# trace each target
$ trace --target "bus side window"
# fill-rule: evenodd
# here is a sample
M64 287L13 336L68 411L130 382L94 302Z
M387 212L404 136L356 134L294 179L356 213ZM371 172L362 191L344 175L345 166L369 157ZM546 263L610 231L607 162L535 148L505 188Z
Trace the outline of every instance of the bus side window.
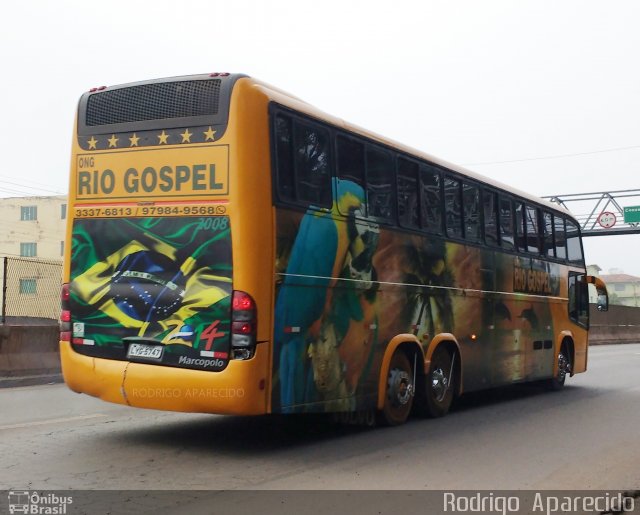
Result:
M445 205L445 220L447 235L460 238L462 237L462 209L461 200L460 181L457 180L450 177L445 176L444 183Z
M337 146L338 177L343 180L349 180L361 186L364 186L364 145L358 141L339 135L336 142Z
M275 116L276 166L277 188L278 197L283 200L295 200L292 152L292 136L291 121L290 117L279 114Z
M515 230L514 232L516 248L520 251L526 251L526 238L525 225L524 204L516 201L515 208Z
M475 242L479 242L481 237L480 228L480 195L479 188L473 184L463 183L463 200L464 222L464 236L468 241Z
M584 262L580 237L579 227L573 221L566 220L566 238L568 258L570 263L583 266Z
M491 246L498 246L497 215L497 196L495 192L483 190L483 203L484 225L485 242Z
M420 206L421 224L423 229L435 234L442 234L442 215L441 192L441 175L439 169L429 166L420 166Z
M391 154L383 149L368 144L366 152L366 170L368 215L389 221L394 220L396 207L395 186L394 180L395 174L394 162Z
M398 200L398 210L399 222L402 227L413 228L419 228L419 200L418 177L418 164L401 157L398 160L398 174L397 178Z
M364 144L353 139L338 134L336 139L337 157L337 175L339 179L353 182L363 187L365 183L364 178L365 161L364 152ZM360 215L366 216L366 203L362 208ZM346 215L351 214L346 212L341 214Z
M539 230L538 211L535 207L528 205L526 207L526 213L527 251L536 254L540 254Z
M554 222L555 244L556 257L563 260L567 258L566 248L565 225L563 216L554 215Z
M297 122L294 129L296 186L297 200L302 203L320 206L329 207L332 201L331 180L331 171L329 149L329 134L327 130L301 122Z
M514 234L513 211L511 200L509 198L505 198L501 196L499 200L499 215L500 243L503 248L509 250L514 250Z
M543 233L542 237L543 245L543 254L548 257L555 257L555 250L553 232L553 216L551 213L544 211L542 214L543 220L542 229Z

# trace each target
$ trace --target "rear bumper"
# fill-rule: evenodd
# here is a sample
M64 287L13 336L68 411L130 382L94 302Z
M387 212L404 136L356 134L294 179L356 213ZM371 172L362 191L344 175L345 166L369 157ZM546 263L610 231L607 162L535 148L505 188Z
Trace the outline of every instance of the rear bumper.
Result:
M109 402L144 408L173 411L247 415L267 414L269 385L268 368L268 343L262 343L257 346L255 356L250 360L245 361L231 360L223 372L215 372L129 362L90 357L74 352L70 343L60 341L60 352L63 376L66 384L75 392L87 394Z

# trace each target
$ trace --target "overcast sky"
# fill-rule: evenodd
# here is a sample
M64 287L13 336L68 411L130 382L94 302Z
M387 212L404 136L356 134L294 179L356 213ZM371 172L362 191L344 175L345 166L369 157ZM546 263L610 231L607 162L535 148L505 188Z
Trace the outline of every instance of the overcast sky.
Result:
M639 188L640 140L640 2L633 0L598 1L584 0L530 0L315 1L293 0L69 1L25 0L6 4L0 23L0 49L3 67L0 94L4 122L0 126L4 165L0 173L0 196L66 193L73 122L78 96L92 87L170 76L218 71L242 72L278 86L328 112L373 131L537 195L545 195ZM587 263L597 263L606 271L615 266L640 277L639 236L587 238L585 242Z

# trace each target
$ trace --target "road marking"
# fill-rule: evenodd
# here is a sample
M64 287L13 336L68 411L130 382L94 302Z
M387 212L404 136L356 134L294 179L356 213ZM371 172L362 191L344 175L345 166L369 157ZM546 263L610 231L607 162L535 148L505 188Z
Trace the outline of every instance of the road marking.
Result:
M77 421L94 419L95 418L105 417L107 415L96 413L98 414L83 415L79 416L62 418L52 419L37 421L6 425L0 426L0 430L23 428L44 425Z

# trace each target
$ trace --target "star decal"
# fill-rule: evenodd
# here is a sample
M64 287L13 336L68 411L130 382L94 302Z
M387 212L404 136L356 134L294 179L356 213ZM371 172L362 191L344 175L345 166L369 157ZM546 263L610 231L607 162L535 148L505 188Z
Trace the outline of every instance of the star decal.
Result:
M139 136L138 138L135 132L129 139L130 143L130 147L137 147L140 139Z
M203 133L205 137L205 141L210 141L208 140L214 141L214 137L216 132L215 129L214 131L210 125L208 128L208 131L203 132Z
M117 145L118 139L113 133L111 137L111 138L108 139L109 144L109 148L117 148Z
M92 136L90 140L87 141L88 145L89 145L89 149L94 149L98 148L96 146L98 141Z
M190 139L193 134L188 131L188 129L185 129L185 132L181 134L182 139L182 143L191 143L191 141Z
M157 144L167 144L167 139L168 141L169 134L166 134L165 130L163 130L161 134L157 136L159 139L159 143Z

